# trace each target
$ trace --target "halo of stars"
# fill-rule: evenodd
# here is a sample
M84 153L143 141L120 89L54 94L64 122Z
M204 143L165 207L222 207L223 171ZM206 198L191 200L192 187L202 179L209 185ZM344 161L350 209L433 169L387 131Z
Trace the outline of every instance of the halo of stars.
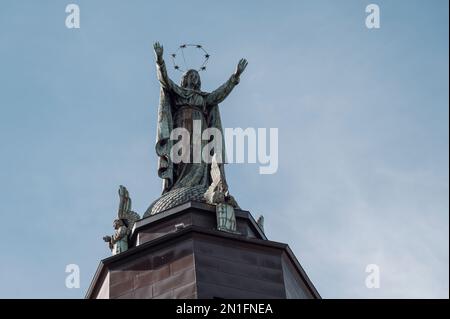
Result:
M204 58L204 60L200 67L196 70L199 71L204 71L206 70L206 66L209 60L210 56L210 54L204 49L202 45L198 44L183 44L178 47L178 48L176 52L171 54L171 58L173 63L174 69L178 71L183 72L187 71L188 67L187 68L186 60L184 54L184 50L190 47L200 50ZM184 64L184 68L183 68L178 64L176 60L178 56L181 56L183 60Z

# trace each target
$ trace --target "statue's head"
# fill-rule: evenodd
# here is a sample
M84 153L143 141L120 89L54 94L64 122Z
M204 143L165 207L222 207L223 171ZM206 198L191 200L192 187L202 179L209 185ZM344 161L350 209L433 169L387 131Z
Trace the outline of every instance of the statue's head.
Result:
M115 219L113 223L113 227L114 229L118 229L119 227L124 226L124 223L122 219Z
M190 69L182 75L181 82L181 86L184 88L195 90L200 90L201 86L201 82L199 73L196 70Z

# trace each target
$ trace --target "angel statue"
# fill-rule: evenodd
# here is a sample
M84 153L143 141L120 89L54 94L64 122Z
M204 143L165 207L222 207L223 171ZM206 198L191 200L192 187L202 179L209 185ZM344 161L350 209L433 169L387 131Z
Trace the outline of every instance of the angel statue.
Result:
M140 219L139 215L131 210L131 199L129 196L128 190L124 186L120 185L119 188L119 196L120 200L118 212L118 218L113 221L113 228L116 230L112 236L107 236L103 237L103 240L108 243L113 255L115 255L128 250L128 238L131 232L136 221Z
M209 128L215 128L221 132L221 147L210 152L216 154L218 163L222 178L222 189L225 194L229 190L225 178L223 164L225 160L225 142L218 104L224 101L238 83L248 63L244 58L240 60L235 71L225 83L210 93L201 90L201 79L198 71L191 69L185 72L182 76L180 86L169 78L163 56L163 46L156 42L154 48L156 58L157 76L161 86L158 118L156 152L159 158L158 169L158 176L163 179L163 194L159 200L155 201L145 213L144 217L160 212L182 201L195 200L206 201L204 195L211 183L211 164L203 160L197 161L193 159L195 149L203 149L211 141L201 139L200 141L190 138L190 158L186 161L176 162L172 161L171 154L173 146L178 142L171 139L171 133L174 129L181 128L187 130L192 138L195 134L194 129L195 125L200 125L201 132Z
M212 157L211 174L212 182L204 196L207 202L216 206L217 228L219 230L235 233L237 233L236 219L234 209L237 205L233 197L229 195L229 190L224 188L224 178L218 164L216 154Z

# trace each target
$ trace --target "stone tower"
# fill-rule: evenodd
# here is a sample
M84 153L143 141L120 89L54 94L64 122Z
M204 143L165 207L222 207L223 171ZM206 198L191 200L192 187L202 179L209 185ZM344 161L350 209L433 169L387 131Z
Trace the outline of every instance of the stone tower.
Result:
M130 240L130 247L126 252L101 260L85 298L166 298L224 298L228 299L237 298L320 298L319 294L287 244L270 241L248 211L235 210L237 231L233 233L217 230L216 210L214 206L203 203L190 201L158 214L142 219L135 224Z

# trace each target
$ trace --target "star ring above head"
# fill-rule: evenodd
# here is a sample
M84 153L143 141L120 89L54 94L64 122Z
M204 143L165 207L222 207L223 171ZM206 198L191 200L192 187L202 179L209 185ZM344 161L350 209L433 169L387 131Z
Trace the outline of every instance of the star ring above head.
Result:
M198 44L183 44L178 47L177 51L171 54L174 69L181 72L185 72L189 69L195 69L198 71L206 71L206 66L210 58L210 54L206 51L202 45ZM193 67L188 67L188 65L184 51L189 49L200 50L203 57L203 61L201 65L197 68ZM181 64L185 67L181 67L179 61L177 64L177 58L181 58L183 63Z

